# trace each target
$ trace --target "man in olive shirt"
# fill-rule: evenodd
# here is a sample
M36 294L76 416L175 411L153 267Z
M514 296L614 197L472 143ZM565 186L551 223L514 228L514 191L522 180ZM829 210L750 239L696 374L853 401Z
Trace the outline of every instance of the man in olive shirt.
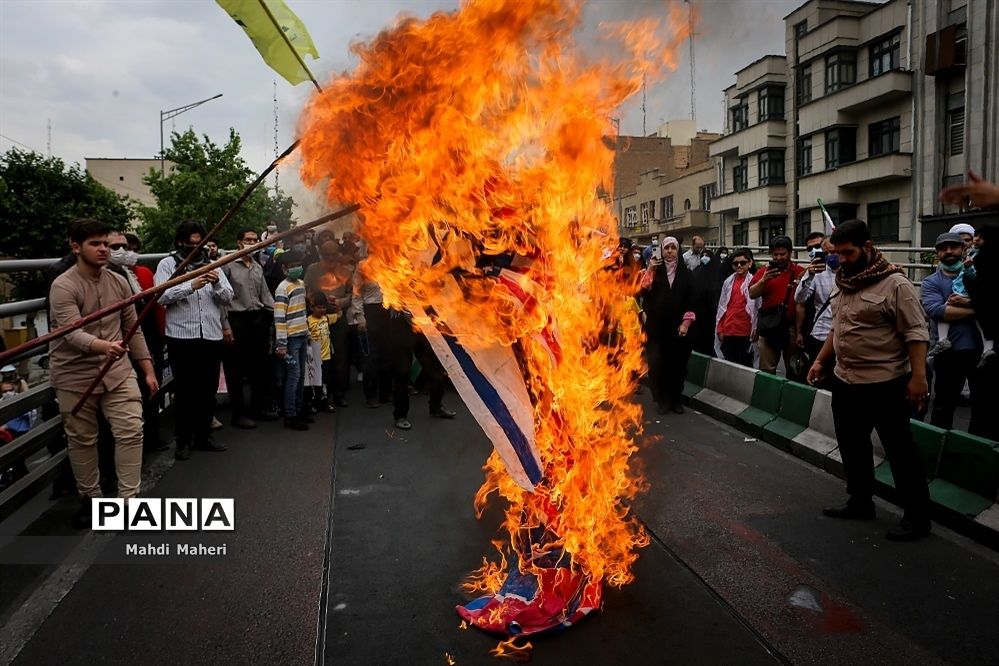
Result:
M130 355L139 365L150 393L155 394L159 388L151 358L141 331L137 331L126 349L121 343L126 331L134 325L137 317L134 307L127 307L72 332L53 342L50 351L50 379L55 391L68 441L68 455L82 501L81 509L74 521L79 528L90 525L90 499L102 496L99 481L97 441L98 437L97 412L99 408L109 423L116 443L115 458L119 496L125 498L138 496L140 483L143 439L142 400L134 370L125 355ZM49 295L50 323L53 328L69 324L103 307L133 295L125 278L104 269L108 259L108 226L98 220L80 219L70 224L70 246L78 262L53 281ZM75 417L71 411L98 374L106 359L115 362Z
M834 423L850 497L844 505L823 509L824 515L835 518L869 520L874 518L871 431L877 429L905 510L901 522L886 534L890 540L907 541L925 537L930 531L928 488L925 473L909 424L912 406L924 406L929 398L925 364L929 337L918 291L897 266L888 262L873 244L867 225L858 219L842 223L830 237L841 266L836 278L837 290L832 297L833 327L807 376L810 384L821 380L824 364L835 355L835 367L831 390Z

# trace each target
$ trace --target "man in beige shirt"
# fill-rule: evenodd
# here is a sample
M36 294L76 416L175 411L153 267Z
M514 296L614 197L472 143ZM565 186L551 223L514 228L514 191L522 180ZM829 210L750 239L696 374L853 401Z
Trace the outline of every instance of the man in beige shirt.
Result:
M115 462L120 498L136 497L139 493L143 439L142 401L134 370L126 357L130 355L139 365L150 393L155 394L159 388L151 358L141 331L137 331L127 348L121 344L126 331L135 323L137 316L134 307L127 307L72 332L53 342L50 349L50 379L55 391L68 441L68 454L82 503L74 523L79 527L90 526L90 500L102 496L99 481L97 441L98 437L98 408L109 423L116 443ZM71 248L78 262L53 281L50 291L50 323L53 328L69 324L86 315L131 296L132 292L126 280L104 268L108 260L108 225L96 220L81 219L71 222L69 232ZM70 412L92 382L107 359L115 362L76 416Z
M858 219L841 223L830 238L841 265L831 303L833 310L832 329L808 374L808 381L814 384L822 378L824 364L835 355L835 369L832 381L832 408L835 428L850 497L844 505L823 509L824 515L835 518L870 520L874 518L871 431L877 429L905 510L901 523L886 534L890 540L907 541L925 537L930 531L928 488L925 473L908 421L914 407L923 407L929 398L925 362L929 337L919 293L898 267L888 262L873 244L867 225Z

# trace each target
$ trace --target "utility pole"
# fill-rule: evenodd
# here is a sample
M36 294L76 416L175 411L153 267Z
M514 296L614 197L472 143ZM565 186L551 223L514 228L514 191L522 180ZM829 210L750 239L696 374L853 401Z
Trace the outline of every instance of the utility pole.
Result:
M643 118L643 131L642 133L643 137L647 135L646 122L646 76L643 72L642 95L642 106L641 106Z
M47 153L50 158L52 154L52 127L51 118L47 118Z
M690 75L691 109L690 120L696 120L695 82L695 63L694 40L694 28L692 4L689 0L685 0L688 5L688 15Z

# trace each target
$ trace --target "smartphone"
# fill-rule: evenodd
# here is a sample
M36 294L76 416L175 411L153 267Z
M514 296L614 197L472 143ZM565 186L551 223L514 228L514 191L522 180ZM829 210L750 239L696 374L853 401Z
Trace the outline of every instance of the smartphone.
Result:
M826 257L826 252L820 248L815 248L810 251L809 255L813 262L824 261Z
M662 251L661 246L657 235L652 238L652 244L653 248L652 255L653 258L658 261L662 261Z
M768 265L768 270L779 270L782 268L781 267L780 263L774 260L771 260Z

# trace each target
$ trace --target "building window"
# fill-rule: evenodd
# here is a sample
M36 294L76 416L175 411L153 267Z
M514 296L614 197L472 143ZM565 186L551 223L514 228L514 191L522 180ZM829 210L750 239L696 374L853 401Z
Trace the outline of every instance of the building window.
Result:
M638 224L637 209L633 206L625 209L625 224L627 228L633 230L637 228Z
M900 151L900 117L895 117L889 119L870 124L868 132L869 138L869 157Z
M773 119L780 120L784 118L784 88L780 87L765 87L759 93L758 105L759 117L760 122Z
M716 191L716 187L714 183L700 187L699 192L700 210L710 210L710 201L714 198Z
M829 215L832 220L834 225L838 225L841 222L849 220L856 219L857 215L857 206L854 204L839 204L827 207Z
M808 64L799 67L796 82L796 102L799 106L808 102L811 100L812 87L811 74L811 66Z
M760 186L784 184L784 151L767 150L760 153L758 158L759 178Z
M895 34L881 39L870 47L870 78L878 76L894 69L899 68L900 48L900 32Z
M640 213L642 225L643 227L647 227L649 223L649 211L647 202L640 204Z
M749 122L748 113L748 100L745 99L741 100L739 105L731 108L732 128L732 132L737 132L748 127Z
M798 140L797 174L800 176L810 174L812 170L812 141L811 137L806 137Z
M899 233L899 200L867 204L867 220L872 238L875 242L897 241Z
M802 21L794 25L794 34L796 40L800 39L806 34L808 29L807 21Z
M856 128L839 128L825 133L826 168L831 169L856 161Z
M732 243L736 247L748 245L748 222L740 222L738 223L734 223L732 227L733 238Z
M965 114L965 90L947 94L947 116L948 154L952 156L963 154L964 148Z
M762 218L759 223L759 245L767 247L772 239L778 236L784 235L785 221L781 218Z
M684 202L684 211L689 211L691 208L691 203L690 199L685 199Z
M661 212L664 220L667 219L672 218L674 213L673 210L673 196L671 195L660 199L660 204Z
M739 164L733 168L733 186L735 192L740 192L748 189L748 157L744 157L739 160Z
M795 244L801 246L805 244L805 238L811 231L811 210L798 210L795 216Z
M830 93L856 83L856 54L851 51L840 51L829 56L826 60L826 92Z
M656 219L655 211L656 209L656 204L655 200L653 200L648 202L649 216L650 219Z

